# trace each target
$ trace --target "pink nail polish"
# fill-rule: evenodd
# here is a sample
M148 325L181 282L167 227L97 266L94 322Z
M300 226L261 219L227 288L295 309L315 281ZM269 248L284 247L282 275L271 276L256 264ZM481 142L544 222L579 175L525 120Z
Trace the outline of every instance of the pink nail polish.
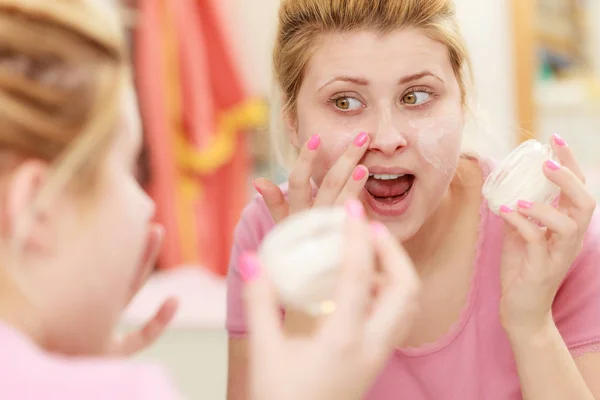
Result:
M346 202L345 207L346 211L351 217L358 218L362 218L364 215L364 209L361 202L355 199L351 199Z
M312 136L307 145L308 149L312 151L317 149L319 146L321 142L320 136L315 134L315 135Z
M386 233L387 229L382 223L378 222L375 221L370 224L372 230L374 234L378 236L382 235Z
M562 147L566 147L567 145L566 141L557 134L553 134L553 139L557 145Z
M528 201L523 200L519 200L517 203L518 207L524 209L531 209L533 205L533 203Z
M500 207L500 211L503 213L511 213L513 212L512 208L509 207L505 205L503 205Z
M355 137L354 143L357 147L361 147L366 143L368 139L368 135L364 132L360 132L356 138Z
M254 280L258 277L260 273L260 269L258 261L255 255L249 253L245 253L240 257L239 264L239 268L241 276L244 281L249 282Z
M353 174L353 178L355 181L359 181L363 179L365 176L367 172L367 169L363 166L357 166L354 171Z
M550 170L555 171L559 170L561 168L560 164L559 164L553 160L548 160L546 163L546 165Z

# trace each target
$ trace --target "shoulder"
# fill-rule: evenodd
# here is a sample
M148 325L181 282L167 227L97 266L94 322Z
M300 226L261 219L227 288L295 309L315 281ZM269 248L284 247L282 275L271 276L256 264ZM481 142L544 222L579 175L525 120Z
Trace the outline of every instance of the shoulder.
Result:
M275 223L262 196L256 195L243 210L239 221L235 229L234 236L234 245L244 249L255 247L259 244L267 234L275 225ZM279 185L287 198L287 183Z
M0 398L78 398L90 400L98 399L149 400L182 400L168 374L159 366L135 364L123 361L99 359L90 359L76 360L48 355L40 354L33 364L23 365L19 368L12 368L10 373L4 371L3 375L12 375L12 379L7 379L0 390Z

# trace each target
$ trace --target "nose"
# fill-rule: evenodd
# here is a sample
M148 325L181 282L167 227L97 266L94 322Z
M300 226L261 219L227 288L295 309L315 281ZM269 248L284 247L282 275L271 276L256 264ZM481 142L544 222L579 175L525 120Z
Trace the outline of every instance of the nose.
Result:
M378 151L386 155L392 155L403 148L406 147L408 143L405 134L402 132L402 128L394 123L392 116L390 111L383 111L379 116L379 120L377 126L377 130L371 134L370 150Z

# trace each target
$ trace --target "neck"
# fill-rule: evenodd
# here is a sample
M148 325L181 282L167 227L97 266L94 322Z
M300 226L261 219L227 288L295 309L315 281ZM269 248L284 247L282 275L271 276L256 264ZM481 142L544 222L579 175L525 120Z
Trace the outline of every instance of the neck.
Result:
M432 260L436 255L441 253L439 250L447 245L448 241L453 239L453 228L459 220L459 211L464 203L465 192L463 180L459 177L466 168L469 161L461 159L458 168L461 172L457 173L442 198L440 203L433 213L427 220L413 237L403 243L404 247L410 256L414 263L416 268L422 271L427 265L431 264Z

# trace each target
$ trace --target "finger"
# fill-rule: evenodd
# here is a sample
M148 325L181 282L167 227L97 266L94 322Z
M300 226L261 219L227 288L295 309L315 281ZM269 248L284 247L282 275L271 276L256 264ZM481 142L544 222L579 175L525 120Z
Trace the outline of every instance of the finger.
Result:
M152 318L139 330L128 334L123 338L117 351L119 355L126 356L134 354L145 349L155 342L164 332L168 325L174 317L178 308L178 300L172 296L166 300Z
M336 310L326 322L323 327L322 334L332 336L339 335L340 330L352 335L363 329L364 319L369 307L374 271L374 257L367 224L364 215L363 205L357 199L351 199L346 204L347 219L343 239L344 247L342 259L342 274L335 298Z
M543 265L547 255L547 245L546 230L536 225L534 221L529 219L521 214L506 206L502 206L500 210L500 216L504 221L515 229L526 243L527 251L533 265Z
M316 159L321 141L319 135L314 135L303 147L299 155L295 165L290 175L289 180L288 199L290 206L290 213L294 213L309 208L312 204L312 191L311 178L314 160Z
M573 246L574 241L577 241L581 237L578 226L576 221L564 213L547 204L537 203L533 203L522 200L518 202L518 210L521 215L539 222L544 226L558 239L557 243L560 247L567 248Z
M264 178L258 178L253 183L256 190L263 198L274 221L278 223L289 215L289 205L283 194L283 193L280 187L272 182Z
M373 241L378 260L387 279L386 285L381 288L366 328L369 342L380 347L383 351L387 351L387 346L393 346L410 331L413 316L417 308L420 283L411 259L402 247L398 245L397 241L382 224L376 222L373 226Z
M557 134L553 134L551 145L555 155L560 163L571 171L581 181L585 184L585 177L581 167L577 161L575 156L572 150L568 145L564 139Z
M368 147L369 137L365 132L361 132L354 140L329 171L321 184L314 202L314 206L329 206L335 204L336 201L351 175L365 153Z
M343 204L349 199L358 197L364 187L369 175L368 169L362 165L358 165L354 170L354 171L341 192L338 197L335 203L337 205Z
M252 254L244 254L240 259L240 272L245 282L245 304L250 335L249 336L249 342L253 353L265 355L272 351L272 346L276 345L282 338L280 311L275 291L268 278L261 268L260 263L256 255Z
M153 271L164 240L165 231L163 226L156 223L152 223L148 231L147 243L145 251L142 257L140 266L137 271L136 275L132 281L131 289L129 298L127 300L127 304L131 301L145 283L149 276Z
M548 179L556 184L561 189L560 204L560 208L567 210L568 214L585 230L589 224L594 210L596 206L596 202L593 196L588 190L580 179L569 169L552 160L548 160L544 166L544 172Z

